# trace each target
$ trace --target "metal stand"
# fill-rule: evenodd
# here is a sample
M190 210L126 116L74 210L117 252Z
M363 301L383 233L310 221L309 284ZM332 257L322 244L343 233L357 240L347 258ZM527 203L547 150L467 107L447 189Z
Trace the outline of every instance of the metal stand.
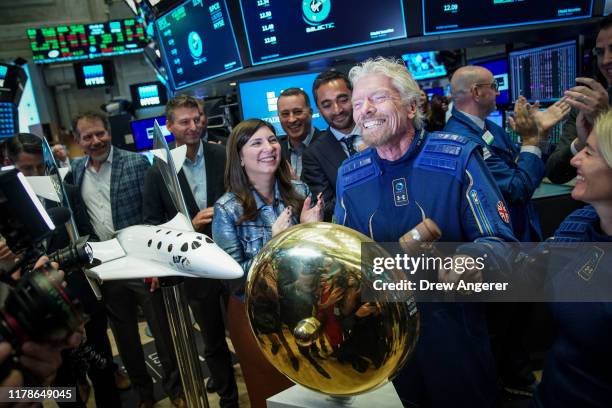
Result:
M188 406L192 408L209 408L209 404L205 390L203 377L193 334L193 330L184 288L184 282L182 278L162 278L160 283L176 356L182 382L184 395Z

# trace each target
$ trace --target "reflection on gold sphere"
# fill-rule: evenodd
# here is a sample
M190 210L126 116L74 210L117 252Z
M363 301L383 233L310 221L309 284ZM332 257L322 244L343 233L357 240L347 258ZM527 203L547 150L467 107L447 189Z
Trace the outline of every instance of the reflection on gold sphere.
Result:
M368 252L380 251L380 256L390 256L366 236L343 226L321 222L297 225L278 235L265 245L254 260L248 276L246 292L246 305L251 327L264 355L276 368L293 381L313 390L336 396L348 396L366 392L384 383L395 375L415 348L419 330L419 319L413 301L401 301L391 292L368 291L367 299L363 288L372 287L372 282L382 277L373 273L371 264L362 266L361 245L368 242Z

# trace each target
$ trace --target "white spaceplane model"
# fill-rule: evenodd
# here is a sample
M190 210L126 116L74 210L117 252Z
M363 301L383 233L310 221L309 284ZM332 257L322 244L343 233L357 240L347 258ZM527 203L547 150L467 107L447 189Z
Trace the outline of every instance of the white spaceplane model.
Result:
M157 277L179 276L220 279L236 279L243 276L243 269L234 259L215 244L213 240L204 234L195 232L187 212L177 176L177 169L181 168L186 156L186 145L169 151L163 136L159 136L163 142L160 148L152 151L162 162L158 164L166 185L179 212L171 221L159 226L136 225L118 231L113 239L101 242L87 242L93 254L95 266L88 269L87 274L103 281L110 280ZM59 168L59 177L42 176L26 178L34 190L40 197L62 203L63 190L61 184L65 174ZM156 123L156 132L161 134Z
M110 280L132 278L175 276L200 277L222 279L234 279L242 277L244 271L236 261L213 242L208 236L194 231L190 220L186 219L183 214L179 213L170 222L157 226L137 225L118 231L115 239L102 242L89 242L94 259L103 263L90 269L91 273L101 280Z

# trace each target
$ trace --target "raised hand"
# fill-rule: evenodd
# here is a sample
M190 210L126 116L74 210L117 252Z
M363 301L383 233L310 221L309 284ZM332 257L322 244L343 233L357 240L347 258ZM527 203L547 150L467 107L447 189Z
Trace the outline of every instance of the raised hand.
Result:
M543 111L539 111L539 102L533 106L533 114L540 132L545 134L554 126L566 117L571 110L571 107L567 101L568 97L564 97Z
M300 216L300 223L317 222L322 221L323 217L324 202L323 198L322 193L319 193L317 197L317 201L316 205L311 208L311 200L310 196L305 199L302 210Z
M532 106L528 104L526 99L522 96L520 96L515 103L514 110L514 117L510 118L509 122L512 129L521 136L523 145L528 145L537 146L540 141L538 125L533 113L535 110Z
M592 78L576 77L577 86L571 88L565 92L568 104L584 113L585 117L592 124L599 114L607 110L609 105L608 94L605 88L598 82Z
M292 210L290 206L287 206L279 216L272 226L272 235L273 237L282 232L291 226L293 222L292 219Z

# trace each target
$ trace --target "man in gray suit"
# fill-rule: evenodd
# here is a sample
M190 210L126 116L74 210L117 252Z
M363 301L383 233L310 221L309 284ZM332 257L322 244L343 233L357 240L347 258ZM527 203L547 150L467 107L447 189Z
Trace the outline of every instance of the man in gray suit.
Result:
M110 128L106 116L95 112L89 112L76 117L73 123L76 140L87 156L74 160L71 165L73 182L79 188L94 230L101 240L107 240L113 237L115 231L134 225L142 223L142 195L145 175L150 163L144 156L111 146ZM102 286L103 300L105 304L122 361L140 398L140 407L152 407L154 403L153 384L146 367L138 329L137 306L141 306L154 335L157 351L164 370L164 388L169 397L179 406L182 402L180 396L180 381L177 369L171 358L171 341L168 337L168 333L161 333L156 316L161 311L154 311L150 293L144 281L140 279L105 281Z

